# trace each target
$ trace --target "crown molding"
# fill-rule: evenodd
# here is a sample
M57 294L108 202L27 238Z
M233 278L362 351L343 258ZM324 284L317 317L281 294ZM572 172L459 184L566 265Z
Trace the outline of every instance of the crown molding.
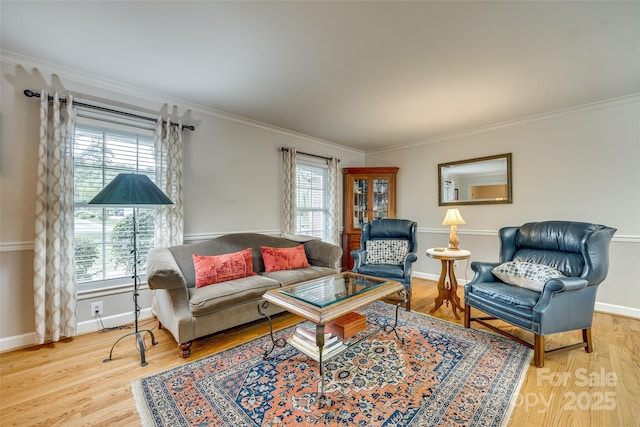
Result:
M168 96L155 92L146 90L109 79L105 77L84 72L68 67L9 51L0 49L0 60L5 64L12 66L19 66L34 68L43 73L54 75L79 83L104 89L115 93L156 103L174 105L183 107L185 111L189 110L250 126L324 146L328 148L341 150L355 155L364 156L364 151L345 146L326 140L297 132L229 113L179 98ZM79 96L91 94L76 94Z
M364 155L377 155L426 145L489 132L524 124L565 116L582 112L595 110L633 102L640 102L640 92L628 95L594 102L566 108L506 121L484 126L449 133L442 135L406 143L373 151L366 151Z

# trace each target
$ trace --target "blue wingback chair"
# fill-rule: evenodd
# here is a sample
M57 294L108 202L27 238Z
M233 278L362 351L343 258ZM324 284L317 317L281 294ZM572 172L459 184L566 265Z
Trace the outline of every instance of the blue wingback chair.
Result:
M401 219L379 219L363 225L361 237L361 249L352 251L351 254L354 260L353 272L395 280L402 283L407 291L407 297L406 310L410 312L412 263L417 260L417 244L416 235L417 223L409 220ZM377 263L367 264L367 242L372 241L396 241L405 239L408 243L408 250L406 254L399 264Z
M465 287L465 327L469 328L471 322L475 321L493 330L509 337L534 350L534 362L537 367L544 367L544 354L584 347L588 353L593 351L591 328L597 288L607 275L609 260L609 245L616 229L600 225L580 222L560 221L526 223L519 227L506 227L499 230L500 246L500 263L474 262L470 265L476 276ZM534 268L549 266L566 276L549 279L539 278L542 289L538 291L504 282L491 272L493 268L510 261L536 264ZM582 329L582 342L553 350L545 351L543 337L550 334ZM534 333L533 345L518 338L486 322L495 319L502 320ZM491 316L471 318L471 307L486 313ZM507 277L506 281L511 281L513 277Z

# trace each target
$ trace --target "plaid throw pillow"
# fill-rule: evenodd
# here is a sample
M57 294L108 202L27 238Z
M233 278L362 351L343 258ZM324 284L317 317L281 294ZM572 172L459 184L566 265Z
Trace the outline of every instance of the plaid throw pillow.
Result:
M566 276L555 268L546 265L524 262L511 261L502 264L492 269L493 274L505 283L530 289L539 292L541 292L546 282L554 278L561 278Z
M367 250L366 261L367 264L386 264L399 265L403 264L405 258L408 252L409 244L407 240L371 240L366 242L366 252Z

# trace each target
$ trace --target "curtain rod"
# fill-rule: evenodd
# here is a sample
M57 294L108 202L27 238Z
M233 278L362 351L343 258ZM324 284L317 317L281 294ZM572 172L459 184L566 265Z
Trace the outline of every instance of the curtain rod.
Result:
M133 113L117 110L95 105L83 103L84 102L73 101L74 105L97 110L110 113L113 113L129 117L155 122L157 121L157 119L140 115ZM35 92L28 89L24 91L24 95L28 97L33 97L40 98L40 93ZM191 125L186 125L182 124L182 130L187 129L193 131L195 130L195 126ZM168 123L172 126L178 126L178 123L170 122ZM66 103L66 98L62 98L59 102ZM48 98L50 101L54 99L49 94ZM167 123L167 121L163 119L163 124Z
M296 152L299 153L299 154L317 158L323 159L328 161L332 159L331 157L327 157L319 155L307 153L299 151ZM282 147L281 150L283 152L288 152L290 148L286 147ZM337 159L338 162L340 162L340 159Z

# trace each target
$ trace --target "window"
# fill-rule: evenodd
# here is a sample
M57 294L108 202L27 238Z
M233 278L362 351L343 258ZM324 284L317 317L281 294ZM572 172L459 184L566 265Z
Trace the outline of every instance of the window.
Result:
M296 165L296 234L308 235L317 237L329 242L332 238L327 235L328 228L327 223L329 217L328 213L327 166L297 160Z
M132 246L132 208L91 206L86 204L118 174L124 172L145 174L155 181L155 160L153 131L146 129L135 129L92 120L79 121L75 130L73 154L74 158L74 229L76 264L76 278L79 291L97 289L126 284L132 284L131 275L133 265ZM144 272L147 252L153 247L155 213L154 209L139 209L137 214L138 224L138 245L140 252L138 272Z

